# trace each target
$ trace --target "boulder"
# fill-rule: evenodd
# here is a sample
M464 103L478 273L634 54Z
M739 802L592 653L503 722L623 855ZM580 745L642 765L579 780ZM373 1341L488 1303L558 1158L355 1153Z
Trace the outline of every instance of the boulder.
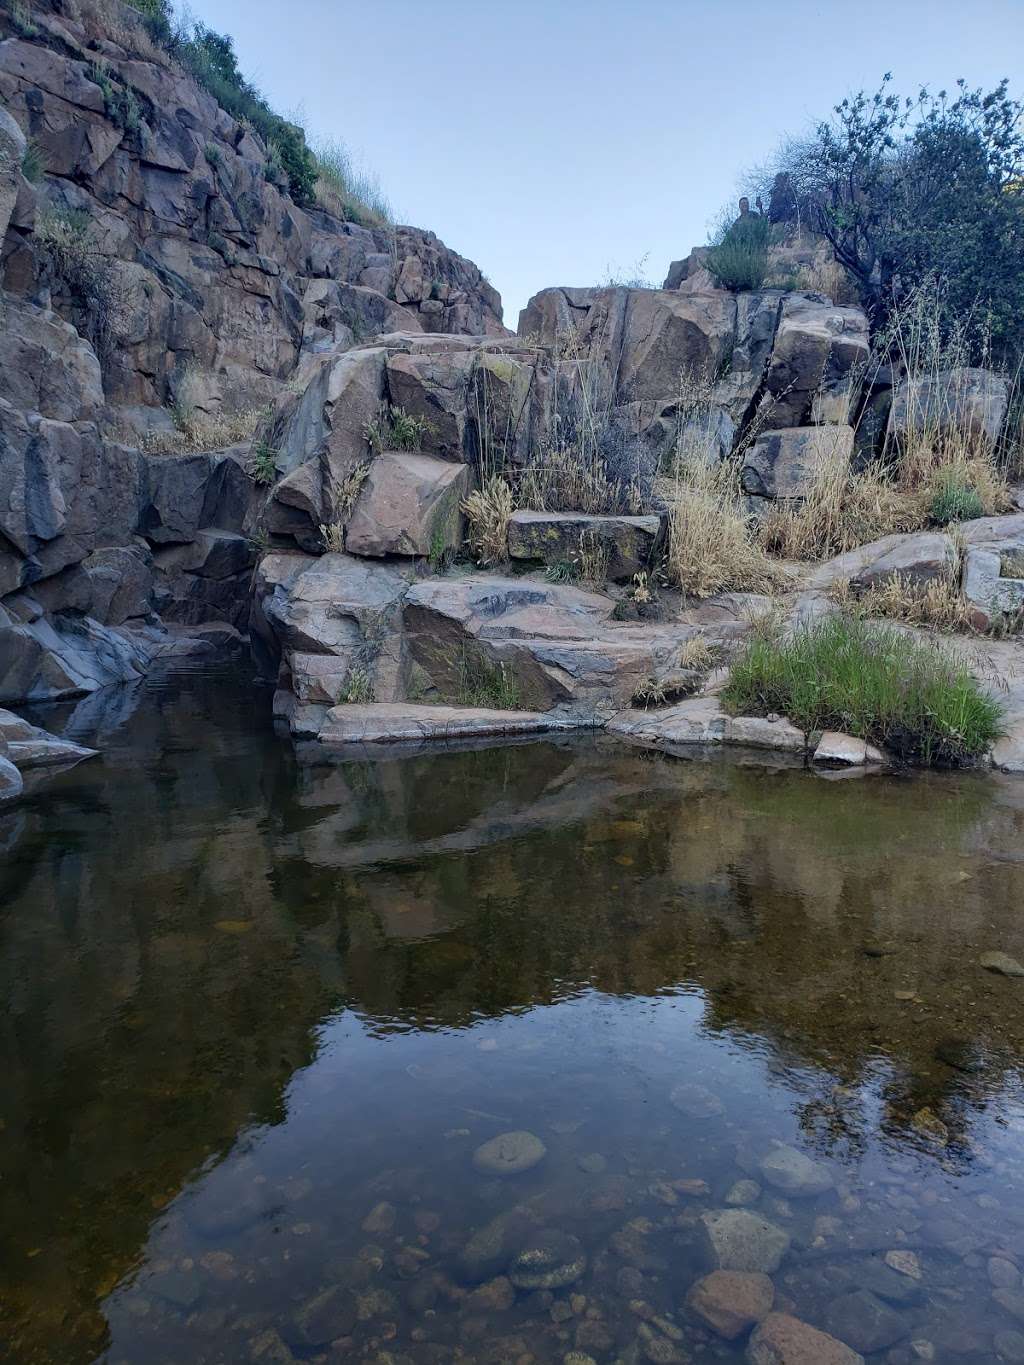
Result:
M825 1312L825 1323L830 1332L859 1351L870 1354L884 1350L901 1340L909 1334L911 1324L870 1290L861 1289L835 1298Z
M502 685L515 693L517 706L542 712L563 706L575 724L591 725L625 705L643 679L670 671L690 627L623 626L609 620L614 604L609 598L571 586L482 573L433 579L416 584L406 597L403 614L411 655L439 700L459 704L483 682Z
M530 1132L523 1130L503 1133L482 1144L474 1153L473 1162L476 1169L484 1174L506 1176L522 1173L538 1164L546 1154L546 1149L542 1141Z
M7 758L22 771L32 767L65 765L69 766L96 755L97 751L56 736L23 720L10 711L0 709L0 739L3 743Z
M721 1337L731 1340L741 1335L767 1316L774 1302L774 1287L770 1278L765 1274L725 1270L718 1270L696 1281L688 1292L686 1302L689 1310Z
M885 762L882 752L862 739L835 731L828 731L823 733L813 755L813 762L820 764L855 767Z
M254 583L255 608L253 621L258 653L269 666L281 665L279 686L300 702L333 705L341 701L356 673L379 701L393 701L404 694L408 666L401 622L401 603L410 585L400 573L338 552L321 556L269 554L259 564Z
M345 542L348 553L378 558L389 554L438 558L461 545L463 519L460 506L469 489L469 467L420 454L388 451L379 455L374 461L347 524Z
M629 581L635 574L651 565L660 538L661 522L658 516L602 516L579 513L515 511L509 521L508 548L511 559L540 561L546 564L579 561L582 540L598 545L607 553L607 577L614 581Z
M31 622L0 626L0 702L16 703L26 700L49 700L91 692L113 683L136 681L145 675L152 656L145 642L122 631L102 625L88 617L58 614L52 621L40 619Z
M831 1172L823 1163L817 1162L798 1150L786 1145L778 1145L771 1150L760 1160L760 1171L765 1182L790 1197L805 1197L819 1195L832 1188L834 1182Z
M893 441L900 445L913 438L941 442L949 437L967 436L989 450L993 447L1001 431L1009 400L1008 384L1004 377L980 368L960 367L916 379L906 378L896 388L888 418L887 435Z
M947 580L955 573L957 565L957 551L950 537L942 532L922 532L901 538L892 546L859 567L849 584L855 592L862 592L897 578L906 583L917 586L933 581Z
M268 529L290 532L297 521L309 530L337 521L342 514L343 490L354 472L371 457L365 428L378 416L384 392L385 351L379 346L325 356L316 366L302 393L284 401L275 418L271 440L277 452L277 467L286 476L276 485L267 516Z
M646 290L629 290L617 382L617 403L649 399L671 402L678 397L681 375L716 375L732 354L736 338L736 299L729 291L715 289L699 294Z
M155 545L191 543L201 528L212 526L238 531L245 520L253 492L253 483L243 471L241 453L233 450L147 457L146 466L147 491L138 529Z
M0 805L18 798L22 793L24 784L21 774L18 769L10 759L0 754Z
M794 427L808 419L814 396L823 391L833 395L859 383L862 370L869 358L869 331L867 317L860 308L836 306L822 295L793 293L785 295L767 369L766 388L775 401L770 415L773 426Z
M763 433L744 456L741 472L741 484L744 491L753 496L777 499L801 498L807 495L815 474L822 466L835 464L847 467L853 454L854 431L847 425L784 428Z
M863 1356L829 1335L785 1313L770 1313L754 1331L747 1346L746 1358L750 1365L864 1365Z

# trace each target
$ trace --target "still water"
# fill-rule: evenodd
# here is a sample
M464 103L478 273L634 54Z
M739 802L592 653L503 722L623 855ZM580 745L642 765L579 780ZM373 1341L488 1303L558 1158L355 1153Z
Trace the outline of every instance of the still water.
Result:
M728 1339L687 1303L688 1290L717 1260L769 1277L775 1308L828 1331L874 1361L1024 1360L1024 1106L1019 1071L1024 1035L1024 981L983 970L978 957L993 950L1024 960L1024 784L973 775L831 780L797 770L652 756L598 738L301 767L269 727L269 696L241 679L186 677L150 684L111 713L88 707L69 717L76 737L96 737L104 757L55 778L0 820L0 970L3 986L0 1128L0 1356L19 1365L341 1362L731 1362L745 1359L747 1327Z

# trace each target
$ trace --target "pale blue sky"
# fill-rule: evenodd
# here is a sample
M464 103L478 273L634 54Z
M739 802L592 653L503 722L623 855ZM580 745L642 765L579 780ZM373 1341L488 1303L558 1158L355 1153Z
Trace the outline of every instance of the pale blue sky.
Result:
M514 328L526 298L544 286L594 284L648 256L643 272L660 284L671 261L705 239L709 222L734 195L741 171L768 155L783 134L800 131L854 88L875 85L891 69L900 90L951 85L958 75L988 88L1005 74L1018 95L1024 95L1024 0L856 0L850 4L789 0L513 0L513 4L445 0L191 0L197 17L234 37L243 69L282 113L301 106L310 132L343 138L358 161L376 172L401 221L433 229L448 245L474 260L503 295L506 323Z

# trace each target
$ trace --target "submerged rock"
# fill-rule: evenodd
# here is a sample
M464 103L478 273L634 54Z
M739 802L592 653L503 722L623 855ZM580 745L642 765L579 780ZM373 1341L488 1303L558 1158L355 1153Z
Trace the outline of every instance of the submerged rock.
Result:
M550 1290L567 1286L579 1280L586 1269L586 1256L577 1237L554 1230L543 1232L532 1238L513 1260L509 1269L509 1281L518 1288L532 1290Z
M13 800L20 796L23 790L23 779L17 767L6 757L0 754L0 804Z
M340 1337L346 1336L353 1328L357 1319L357 1297L349 1290L339 1285L333 1285L323 1290L305 1303L296 1312L292 1320L291 1334L297 1346L315 1348L325 1346Z
M490 1175L508 1176L523 1172L538 1164L546 1154L546 1147L536 1135L524 1130L517 1130L499 1135L480 1146L474 1153L473 1163L477 1170Z
M910 1325L904 1318L869 1290L863 1289L838 1297L830 1304L825 1315L826 1324L831 1332L860 1351L870 1354L888 1348L908 1335Z
M709 1255L713 1265L719 1269L770 1274L776 1270L791 1245L790 1235L776 1225L746 1209L738 1208L710 1211L700 1216L706 1234Z
M686 1300L688 1308L721 1337L732 1340L766 1317L774 1303L774 1287L768 1275L725 1270L717 1270L699 1280L691 1287Z
M833 1186L833 1178L828 1168L792 1147L781 1145L767 1154L760 1163L760 1170L766 1182L789 1196L808 1197L823 1193Z
M746 1358L750 1365L864 1365L863 1357L840 1341L788 1314L772 1312L754 1331L748 1344Z
M724 1107L721 1100L712 1092L699 1084L687 1083L680 1083L671 1090L669 1098L673 1107L690 1117L697 1118L708 1118L724 1113Z

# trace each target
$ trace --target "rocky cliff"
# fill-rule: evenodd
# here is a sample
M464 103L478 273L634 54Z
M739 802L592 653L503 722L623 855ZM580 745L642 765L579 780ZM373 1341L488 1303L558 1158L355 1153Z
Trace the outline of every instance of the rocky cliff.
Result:
M151 41L137 11L117 0L43 0L0 7L0 216L3 324L0 333L0 699L56 696L137 675L155 651L182 647L158 622L194 625L215 620L244 626L255 547L242 533L259 490L245 470L250 434L275 403L315 374L319 357L385 331L503 335L500 298L474 265L417 227L363 226L293 202L269 148L251 128L229 116L166 51ZM244 436L246 443L212 455L207 447Z

